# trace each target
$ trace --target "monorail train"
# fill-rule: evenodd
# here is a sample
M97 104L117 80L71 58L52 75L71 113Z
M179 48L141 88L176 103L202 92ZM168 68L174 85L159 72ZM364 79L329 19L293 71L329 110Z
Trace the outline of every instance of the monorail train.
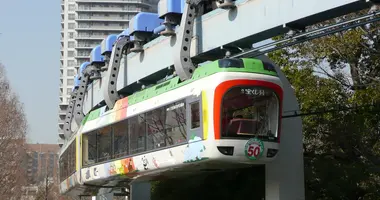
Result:
M74 195L78 193L92 194L101 186L115 186L141 180L145 181L224 169L244 165L263 164L274 160L279 150L281 118L283 94L282 85L274 67L270 64L257 59L241 58L243 59L222 59L200 66L195 70L191 79L182 82L176 77L137 92L118 101L113 109L106 111L105 106L89 113L83 121L77 133L62 149L59 162L60 166L61 193ZM91 192L91 186L96 189Z

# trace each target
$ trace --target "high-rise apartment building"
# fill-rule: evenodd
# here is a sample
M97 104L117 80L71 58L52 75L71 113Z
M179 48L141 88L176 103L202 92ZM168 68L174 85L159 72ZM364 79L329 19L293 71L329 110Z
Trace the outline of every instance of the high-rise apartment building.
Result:
M157 5L159 0L61 0L61 55L60 78L60 94L59 117L59 136L63 139L63 128L64 120L69 101L72 88L74 84L74 77L79 66L84 62L89 61L89 56L93 47L100 44L104 38L111 34L119 34L128 27L130 19L139 12L157 12ZM59 144L63 144L63 140L60 140Z
M51 181L58 182L58 156L59 146L56 144L27 144L27 176L29 184L38 184L44 181L47 176Z
M59 96L60 100L59 109L58 130L60 138L59 143L63 145L63 127L66 111L69 101L71 91L74 84L74 77L76 73L76 69L77 65L75 58L75 51L76 43L75 39L76 33L75 34L76 20L76 5L75 0L61 0L61 47L60 54L61 52L60 61L60 87Z

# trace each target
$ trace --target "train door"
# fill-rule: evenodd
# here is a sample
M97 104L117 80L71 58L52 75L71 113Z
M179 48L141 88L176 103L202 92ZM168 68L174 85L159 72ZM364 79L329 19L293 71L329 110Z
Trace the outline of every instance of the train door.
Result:
M187 137L189 142L194 141L202 140L204 139L203 134L203 128L201 110L202 112L201 95L198 96L190 96L190 97L186 99L186 115L187 133Z

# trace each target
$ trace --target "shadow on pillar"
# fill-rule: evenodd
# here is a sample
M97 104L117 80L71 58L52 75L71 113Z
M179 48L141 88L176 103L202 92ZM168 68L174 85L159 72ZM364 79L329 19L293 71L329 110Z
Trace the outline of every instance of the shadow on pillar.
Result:
M131 198L128 200L150 200L151 198L151 184L147 182L145 183L133 183L131 186Z
M199 175L178 179L173 179L162 181L159 183L152 183L152 196L151 200L209 200L213 199L224 200L238 200L245 199L260 200L264 200L265 196L265 165L257 165L249 168L228 170L223 172L217 172Z

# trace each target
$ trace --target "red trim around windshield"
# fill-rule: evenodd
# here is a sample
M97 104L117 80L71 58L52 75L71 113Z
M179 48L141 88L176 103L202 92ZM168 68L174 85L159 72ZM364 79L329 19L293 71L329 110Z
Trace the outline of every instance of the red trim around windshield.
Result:
M266 81L256 80L247 80L241 79L243 80L234 80L226 81L218 85L215 90L214 103L214 112L213 110L214 118L214 129L215 139L221 139L221 110L223 97L226 92L231 88L237 86L259 86L269 88L271 89L278 95L279 99L279 104L280 108L279 119L278 141L280 141L281 120L282 116L282 110L283 92L282 88L278 85L274 83Z

